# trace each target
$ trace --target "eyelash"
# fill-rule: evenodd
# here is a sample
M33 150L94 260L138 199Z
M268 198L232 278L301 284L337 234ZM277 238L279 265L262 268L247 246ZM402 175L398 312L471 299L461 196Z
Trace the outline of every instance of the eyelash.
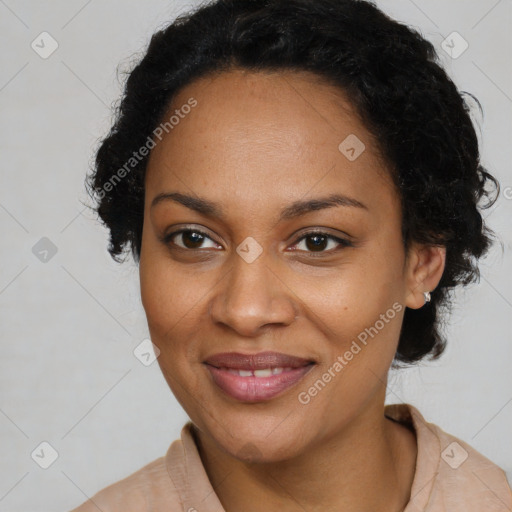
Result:
M353 247L354 245L349 240L331 235L320 230L312 230L302 234L294 243L293 246L295 246L305 239L311 236L318 235L324 236L324 237L335 241L342 247L332 250L325 250L317 252L311 251L305 251L297 250L300 252L305 252L314 257L321 256L325 254L330 254L346 247ZM161 240L165 245L170 245L173 237L186 232L199 234L211 240L216 243L207 233L195 228L184 228L165 235ZM191 249L178 246L176 248L186 251L192 251L192 252L201 250L200 248L196 249Z

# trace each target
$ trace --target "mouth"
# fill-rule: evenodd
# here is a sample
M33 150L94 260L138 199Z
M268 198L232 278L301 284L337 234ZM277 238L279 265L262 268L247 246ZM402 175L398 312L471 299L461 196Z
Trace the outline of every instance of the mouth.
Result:
M275 352L262 352L255 354L244 354L232 352L217 354L210 357L203 362L209 372L216 387L232 398L240 401L249 402L265 401L280 395L294 386L312 369L317 361Z

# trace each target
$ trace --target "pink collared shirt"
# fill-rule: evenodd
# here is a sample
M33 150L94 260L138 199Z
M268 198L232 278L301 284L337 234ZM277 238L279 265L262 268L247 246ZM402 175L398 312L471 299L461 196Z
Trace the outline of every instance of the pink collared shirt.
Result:
M464 442L445 432L435 425L426 421L416 408L408 404L394 404L385 406L385 416L404 424L415 432L418 450L415 473L411 490L411 498L403 512L512 512L512 490L502 469ZM225 512L207 476L190 429L193 424L189 421L182 427L181 438L171 444L165 456L157 459L132 474L100 491L72 512Z

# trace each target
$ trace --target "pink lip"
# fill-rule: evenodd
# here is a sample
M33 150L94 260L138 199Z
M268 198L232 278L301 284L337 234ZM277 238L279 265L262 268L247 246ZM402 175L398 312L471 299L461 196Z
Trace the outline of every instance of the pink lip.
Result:
M314 361L303 358L277 352L267 351L254 354L247 354L232 352L219 353L207 358L204 362L212 366L219 368L230 368L244 370L253 370L269 368L283 367L299 368L307 365Z
M242 401L253 402L267 400L272 398L291 387L301 380L305 374L309 372L314 365L313 364L285 371L279 374L268 377L258 377L252 376L244 377L230 373L227 369L217 368L207 364L206 366L210 372L216 385L231 397Z
M262 352L258 354L223 353L210 357L205 361L205 365L212 376L214 383L222 390L231 397L241 401L252 402L267 400L274 397L295 385L315 366L311 360L274 352ZM248 376L244 377L233 373L233 370L255 370L279 367L288 369L281 373L265 377Z

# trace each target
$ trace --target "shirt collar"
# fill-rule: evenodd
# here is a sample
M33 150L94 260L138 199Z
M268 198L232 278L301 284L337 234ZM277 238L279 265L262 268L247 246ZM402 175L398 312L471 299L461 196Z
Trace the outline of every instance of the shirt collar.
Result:
M439 466L441 459L441 448L437 426L426 421L422 415L416 408L409 404L402 403L400 404L390 404L385 407L385 416L400 423L410 429L416 435L417 449L417 455L415 472L411 489L410 499L403 512L417 512L426 510L433 491L435 482L439 471Z

